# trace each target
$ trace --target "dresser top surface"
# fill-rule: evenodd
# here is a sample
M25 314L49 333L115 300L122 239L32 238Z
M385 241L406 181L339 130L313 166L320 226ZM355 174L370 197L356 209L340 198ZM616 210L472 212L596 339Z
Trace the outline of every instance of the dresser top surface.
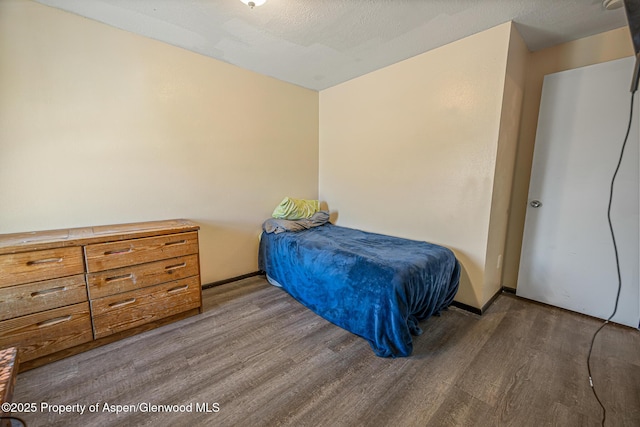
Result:
M184 219L174 219L170 220L152 221L145 222L72 228L68 229L50 230L5 234L0 234L0 255L27 251L48 249L69 246L74 246L159 235L199 230L199 226L194 222Z

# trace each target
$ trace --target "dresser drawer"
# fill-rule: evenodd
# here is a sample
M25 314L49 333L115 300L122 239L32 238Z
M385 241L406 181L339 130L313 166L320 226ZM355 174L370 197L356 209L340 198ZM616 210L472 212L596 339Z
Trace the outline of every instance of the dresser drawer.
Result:
M199 268L198 255L189 255L189 256L174 258L143 264L95 273L91 273L87 275L87 281L90 298L95 299L154 285L184 278L197 275L199 274Z
M200 281L199 276L189 278L102 298L91 301L93 317L94 333L96 339L124 330L201 306L200 288Z
M169 258L198 253L198 243L197 232L184 233L106 243L89 245L85 247L85 255L88 272L95 272L165 259Z
M38 282L15 286L0 288L0 321L22 316L51 309L87 301L87 293L84 275L77 275L68 277Z
M0 322L0 347L15 346L19 348L19 360L23 362L81 344L92 340L91 321L88 302L82 303L4 321Z
M0 255L0 288L15 285L80 274L84 273L84 265L82 253L82 247L70 247L20 253Z

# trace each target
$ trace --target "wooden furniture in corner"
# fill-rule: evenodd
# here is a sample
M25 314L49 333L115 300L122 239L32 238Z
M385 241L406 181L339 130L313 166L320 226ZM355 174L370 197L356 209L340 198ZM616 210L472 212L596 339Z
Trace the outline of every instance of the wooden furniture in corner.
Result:
M15 383L17 375L18 362L17 357L17 348L13 347L0 349L0 406L5 403L11 403ZM0 408L0 421L0 427L10 427L12 424L7 417L11 417L11 411L6 411Z
M25 370L199 313L202 309L198 236L199 226L186 219L149 222L0 235L0 347L17 346L21 371Z

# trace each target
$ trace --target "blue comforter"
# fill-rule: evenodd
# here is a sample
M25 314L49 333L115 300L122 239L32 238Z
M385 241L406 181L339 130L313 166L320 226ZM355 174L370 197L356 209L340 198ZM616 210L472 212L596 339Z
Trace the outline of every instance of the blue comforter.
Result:
M263 233L259 250L259 267L297 300L323 318L367 340L377 356L385 357L409 356L413 350L412 336L421 334L418 322L436 314L450 305L458 288L460 266L451 250L434 244L377 234L328 224L302 231L273 234Z

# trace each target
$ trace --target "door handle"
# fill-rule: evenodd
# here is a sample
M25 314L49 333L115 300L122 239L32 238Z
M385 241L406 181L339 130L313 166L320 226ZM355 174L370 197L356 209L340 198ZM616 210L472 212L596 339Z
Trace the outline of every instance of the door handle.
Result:
M538 208L542 206L542 203L538 200L533 200L530 202L530 206L534 208Z

